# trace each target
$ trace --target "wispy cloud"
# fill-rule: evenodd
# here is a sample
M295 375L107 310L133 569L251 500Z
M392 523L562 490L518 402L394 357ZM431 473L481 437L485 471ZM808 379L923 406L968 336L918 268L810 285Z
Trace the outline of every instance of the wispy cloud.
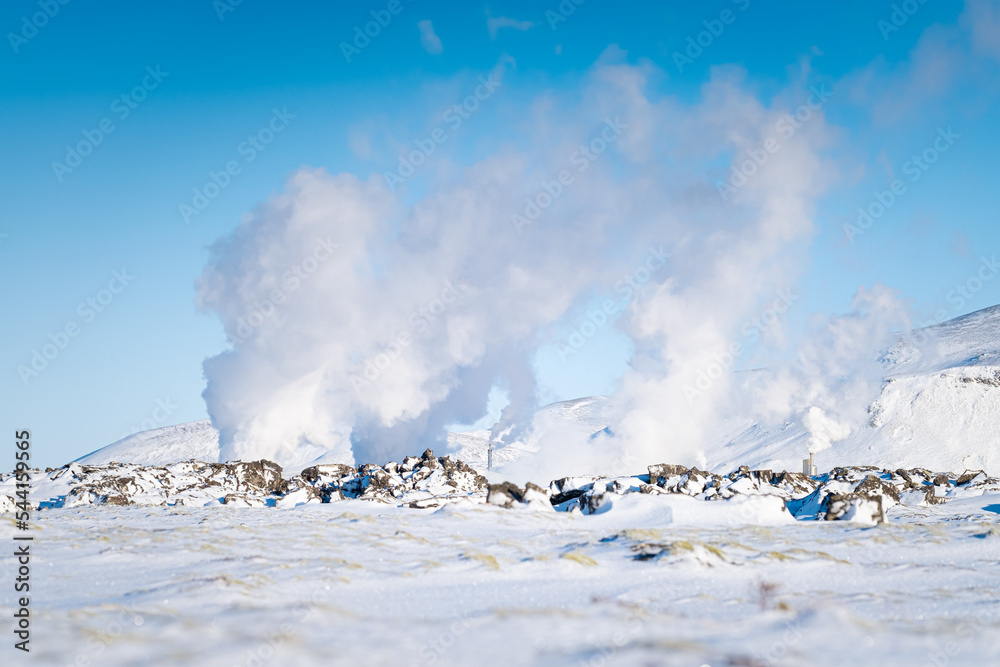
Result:
M531 21L521 21L504 16L498 17L493 17L487 9L487 26L491 39L496 39L499 30L503 28L512 28L516 30L524 32L534 27L535 23Z
M1000 3L988 0L969 0L959 22L971 31L972 43L977 53L1000 59Z
M431 54L439 54L443 52L443 46L440 38L435 32L432 21L428 20L424 20L417 23L421 36L421 44L426 51Z

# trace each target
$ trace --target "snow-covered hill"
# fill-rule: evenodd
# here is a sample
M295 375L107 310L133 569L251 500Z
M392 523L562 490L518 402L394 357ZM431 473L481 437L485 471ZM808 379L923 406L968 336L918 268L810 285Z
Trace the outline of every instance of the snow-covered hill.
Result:
M524 439L496 448L493 455L493 467L502 469L504 465L528 457L537 452L544 444L545 434L571 429L586 437L607 428L611 421L610 412L611 400L603 396L592 396L553 403L539 409L534 414L531 428ZM487 454L491 432L486 429L466 432L448 434L449 449L460 459L481 470L487 470Z
M821 471L840 465L871 465L879 467L923 467L947 469L980 469L995 474L1000 471L1000 306L995 306L914 333L913 339L898 344L883 357L885 383L880 396L869 407L868 423L858 424L847 438L815 456ZM808 449L809 434L797 419L774 424L749 421L729 423L730 433L705 454L712 469L726 469L734 465L796 470Z
M164 427L136 433L77 459L76 462L87 465L103 465L113 462L152 466L169 464L193 459L208 462L219 462L218 431L213 428L209 419L194 422Z
M136 433L79 458L75 462L87 465L105 465L112 462L154 466L189 460L219 462L220 455L218 433L208 419ZM603 429L608 422L605 414L609 403L608 398L599 396L559 402L541 408L536 414L536 422L555 429L564 426L581 427L592 433ZM485 429L447 434L449 451L478 469L486 470L490 431ZM495 468L537 452L539 443L530 438L527 442L517 442L494 451ZM292 469L330 462L321 457L283 463L285 468Z
M847 465L870 465L890 469L920 467L942 470L984 470L994 475L1000 473L1000 305L923 330L885 353L883 363L885 381L881 395L870 407L868 423L857 424L849 437L815 456L820 471ZM723 474L741 465L778 470L798 471L808 450L809 435L799 420L791 418L773 424L737 417L719 424L716 438L703 453L702 461L646 461L698 465ZM219 461L218 433L207 420L137 433L77 460L81 463L98 466L112 461L157 466L187 459L215 462ZM545 446L544 434L569 428L588 436L611 425L610 398L596 396L555 403L542 408L534 415L532 436L494 451L494 468L529 456ZM485 470L489 435L488 430L448 434L449 451L480 470ZM303 467L324 460L286 462L285 468Z
M815 455L819 470L829 470L838 466L867 465L890 469L920 467L945 470L984 470L992 474L1000 474L1000 305L914 332L885 353L882 359L883 386L881 394L869 407L867 421L853 425L850 436ZM772 424L735 415L715 425L716 435L697 460L663 461L688 465L699 465L722 475L744 464L752 468L797 471L809 450L809 432L794 415ZM574 423L590 434L612 424L610 398L592 397L548 405L536 414L534 425L542 434ZM767 371L744 374L748 387L767 378ZM520 446L533 451L544 444L535 437Z

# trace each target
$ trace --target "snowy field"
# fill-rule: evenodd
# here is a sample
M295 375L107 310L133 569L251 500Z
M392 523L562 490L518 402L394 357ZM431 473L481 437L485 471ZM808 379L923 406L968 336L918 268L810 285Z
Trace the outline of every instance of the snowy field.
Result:
M722 666L991 665L1000 651L1000 493L919 508L892 507L886 524L866 528L849 522L794 521L773 497L714 503L681 496L631 494L615 502L613 510L591 516L458 503L434 510L405 509L356 499L291 509L214 507L85 507L35 512L32 654L17 664L76 665L593 665ZM4 590L2 614L9 618L13 593ZM3 540L11 539L13 520L3 517ZM3 557L4 577L10 577L13 558Z
M221 463L217 431L206 421L134 434L60 469L31 472L32 542L32 654L14 654L11 664L78 665L207 665L259 667L274 665L525 666L807 667L997 665L1000 654L1000 483L996 415L1000 413L1000 306L933 328L920 347L900 345L885 357L880 394L850 437L816 456L822 475L794 474L807 450L809 435L800 423L733 422L720 424L718 443L707 450L705 470L655 464L638 477L565 477L533 489L490 486L521 472L540 482L545 478L533 465L548 432L569 429L597 435L607 423L608 399L592 397L545 406L535 415L535 435L495 450L494 469L484 477L489 431L448 434L449 457L407 457L399 464L353 466L312 455L283 469L272 462ZM0 538L10 543L16 493L12 474L0 474ZM0 594L0 613L10 619L17 601L9 586ZM6 550L0 561L7 581L15 579L15 559Z

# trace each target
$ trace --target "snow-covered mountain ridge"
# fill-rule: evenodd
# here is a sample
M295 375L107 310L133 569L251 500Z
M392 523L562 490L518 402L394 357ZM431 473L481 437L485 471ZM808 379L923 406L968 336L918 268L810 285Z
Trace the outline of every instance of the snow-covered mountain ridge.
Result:
M925 329L916 330L886 352L881 359L884 379L881 395L869 405L867 423L855 424L849 437L816 454L816 463L821 470L847 464L894 468L927 467L937 469L980 469L1000 475L1000 306L995 306ZM731 424L717 446L705 453L711 465L724 467L742 464L758 467L796 469L808 450L809 435L799 420L771 424L751 421Z
M855 425L849 437L815 456L820 471L847 465L867 465L888 469L925 467L937 470L980 470L1000 475L1000 328L1000 305L919 331L886 352L882 359L885 379L881 394L870 406L868 423ZM743 465L760 469L798 470L808 451L809 435L799 420L789 418L774 424L737 417L719 423L715 439L704 450L702 460L684 461L666 451L658 458L725 472ZM207 420L137 433L78 459L82 465L102 465L115 462L149 465L164 465L187 459L219 462L218 433ZM611 424L610 398L589 397L547 405L535 413L533 435L493 451L495 468L530 456L544 446L544 432L566 425L594 434ZM489 431L448 433L448 448L455 456L482 470L486 468ZM322 458L283 462L287 469L328 462Z

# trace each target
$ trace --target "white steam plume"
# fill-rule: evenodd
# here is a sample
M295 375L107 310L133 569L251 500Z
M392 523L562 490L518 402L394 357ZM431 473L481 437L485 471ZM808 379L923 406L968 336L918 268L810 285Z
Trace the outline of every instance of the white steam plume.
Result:
M404 208L376 175L366 180L306 168L291 176L284 192L259 207L215 247L199 287L200 307L218 313L234 347L206 362L206 402L221 436L223 458L269 458L297 464L326 452L340 460L380 461L420 451L440 440L445 423L471 423L483 414L491 386L505 384L511 400L508 422L526 425L537 405L532 359L554 324L596 294L606 293L642 260L650 246L670 248L670 262L633 301L618 324L634 340L638 351L615 399L618 436L581 443L578 437L551 438L550 452L570 456L583 445L595 462L696 459L708 424L728 405L728 380L722 378L692 407L684 389L739 333L739 325L759 309L759 301L795 280L801 251L812 235L813 204L833 172L819 157L831 134L819 110L790 137L777 130L784 113L805 103L809 90L795 84L765 106L747 87L738 68L717 68L695 105L651 95L648 79L659 74L648 65L628 66L612 48L593 69L583 90L571 100L545 95L531 109L529 150L503 149L432 190L413 208ZM729 177L719 165L726 157L738 162L776 136L782 142L767 164L724 200L714 182ZM572 179L558 187L563 171Z
M909 345L910 319L908 309L896 292L882 285L860 288L852 299L852 310L847 314L814 318L812 331L798 349L796 362L776 368L754 394L755 406L763 420L798 416L809 435L808 452L820 452L845 439L868 420L868 408L881 393L885 379L884 352L897 344Z

